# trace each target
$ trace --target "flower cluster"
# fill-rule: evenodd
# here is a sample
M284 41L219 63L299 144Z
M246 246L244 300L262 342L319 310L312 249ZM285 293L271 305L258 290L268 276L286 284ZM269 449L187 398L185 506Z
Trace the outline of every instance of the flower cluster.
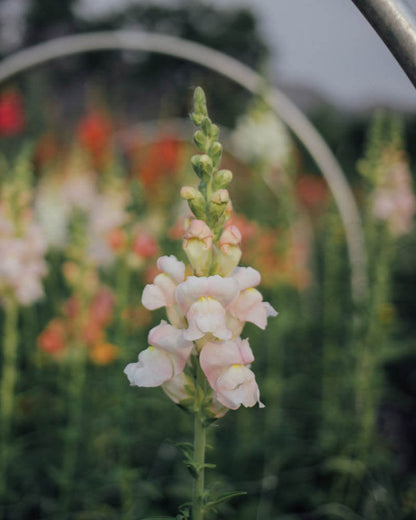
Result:
M71 346L78 347L82 344L88 348L89 354L93 362L99 365L104 365L112 362L118 356L118 348L106 340L106 329L113 319L114 296L111 290L103 286L94 289L94 293L89 299L88 305L83 309L82 302L78 296L71 296L65 303L62 315L51 320L38 338L38 346L43 352L60 359L70 355Z
M22 305L29 305L39 300L44 295L42 281L47 271L45 259L46 249L46 244L40 228L35 221L33 213L30 208L31 198L29 167L24 160L15 171L10 171L11 178L6 177L0 187L0 299L11 297Z
M187 186L182 188L181 195L188 203L193 215L184 234L183 248L189 261L189 267L172 255L159 257L157 264L160 273L144 289L141 302L149 310L165 308L168 321L163 321L149 332L148 341L149 347L139 354L138 362L127 365L125 372L131 384L142 387L161 386L172 400L185 406L196 403L202 390L203 397L198 409L203 407L206 415L220 417L229 409L237 409L241 405L250 407L258 403L262 407L255 377L250 368L254 358L248 339L240 338L245 322L251 322L264 330L268 318L277 314L270 304L264 301L260 292L256 288L261 282L260 272L250 267L239 267L241 235L237 225L224 226L232 210L227 187L233 176L228 170L218 170L222 148L217 140L218 128L209 120L202 89L195 89L195 110L191 119L202 128L195 133L194 140L202 154L193 156L190 163L200 179L199 190ZM201 373L206 383L200 384Z

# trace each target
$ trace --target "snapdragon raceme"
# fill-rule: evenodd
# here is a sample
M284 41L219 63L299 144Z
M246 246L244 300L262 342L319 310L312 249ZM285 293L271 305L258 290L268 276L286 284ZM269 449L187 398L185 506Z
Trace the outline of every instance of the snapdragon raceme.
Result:
M149 347L141 352L137 362L128 364L124 371L132 386L153 387L161 386L170 399L195 414L194 447L192 457L188 456L187 464L195 478L192 503L192 520L202 520L204 515L215 501L215 497L208 497L204 490L205 446L205 429L210 422L223 416L228 410L255 406L264 407L251 365L255 359L247 338L240 338L245 324L249 321L264 330L268 318L278 315L272 306L263 300L261 293L256 289L261 280L260 273L251 267L237 267L241 257L241 233L235 225L225 225L232 210L227 188L232 178L231 171L219 169L222 148L218 140L218 127L211 122L208 116L204 94L201 88L196 88L194 96L194 110L191 120L201 128L194 133L194 141L201 154L191 157L192 166L200 180L198 189L186 186L182 188L181 195L188 203L193 215L184 234L183 249L189 261L189 267L172 255L159 257L157 264L160 273L143 290L142 303L149 310L165 308L169 323L164 320L150 331L148 338Z

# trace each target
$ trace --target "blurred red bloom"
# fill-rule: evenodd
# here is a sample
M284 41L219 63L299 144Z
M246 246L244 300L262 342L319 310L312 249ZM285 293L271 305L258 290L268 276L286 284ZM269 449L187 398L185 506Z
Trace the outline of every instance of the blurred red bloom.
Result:
M22 96L15 90L7 90L0 94L0 135L11 136L18 134L25 128L26 122L24 111Z
M152 145L145 161L140 168L139 175L143 183L146 187L150 187L160 182L162 178L173 175L176 171L178 167L181 147L180 142L177 138L173 137L163 136Z
M39 335L38 340L38 346L44 351L49 354L58 354L65 349L66 333L65 322L61 319L57 318L52 320L51 320L45 330Z
M145 232L139 232L139 233L134 240L132 246L132 251L140 257L143 258L150 258L154 256L158 253L159 249L156 240L149 234Z
M78 139L82 146L84 146L98 166L101 166L107 157L109 152L109 148L112 131L112 127L108 118L102 112L91 112L84 117L79 123L77 133Z
M311 175L302 175L297 179L296 189L298 197L302 204L308 209L312 211L322 209L328 200L328 189L326 184L322 178Z

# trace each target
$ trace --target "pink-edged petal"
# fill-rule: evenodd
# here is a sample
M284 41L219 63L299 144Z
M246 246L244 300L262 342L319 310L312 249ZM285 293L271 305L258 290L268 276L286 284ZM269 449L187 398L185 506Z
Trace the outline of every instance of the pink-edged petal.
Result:
M162 271L171 277L177 284L183 282L185 277L185 264L177 259L173 254L169 256L164 256L160 257L157 261L157 265L158 269Z
M223 307L227 307L235 298L239 291L238 285L234 278L230 277L222 277L219 275L209 276L207 280L208 282L208 295L221 303Z
M260 292L252 288L248 288L250 289L243 290L239 295L232 303L229 308L230 313L241 321L247 321L247 316L253 307L257 305L262 302L262 296Z
M190 340L192 337L192 340L198 339L207 333L211 333L216 337L220 339L231 339L232 333L226 328L225 319L226 314L224 309L219 302L210 297L201 297L199 300L192 304L187 314L189 329L185 333L185 337Z
M260 395L254 374L250 369L243 365L233 365L222 372L217 381L216 390L216 397L220 403L232 409L237 409L242 405L246 407L251 407L258 403L262 408L263 404L259 402Z
M163 384L162 387L165 392L171 400L177 404L186 399L190 397L190 395L188 392L188 387L192 388L193 384L193 380L182 372Z
M201 297L207 295L208 277L203 277L189 276L185 281L177 286L176 293L176 299L180 306L183 312L186 314L193 303Z
M177 329L163 320L160 324L150 330L148 337L149 344L163 351L169 355L174 369L174 376L182 372L190 355L193 348L193 342L185 339L183 330Z
M145 285L142 295L142 299L141 299L143 306L149 310L154 310L166 306L166 298L161 288L156 285L152 284Z
M253 268L249 267L238 267L234 269L232 276L236 281L241 292L242 291L249 288L255 287L259 285L261 281L261 276L259 272Z
M142 297L142 302L144 306L150 310L153 310L165 306L171 306L175 301L176 284L166 273L161 273L155 277L153 284L149 284L145 286Z
M200 354L200 365L209 382L211 387L216 391L216 381L225 368L234 365L246 365L250 364L255 360L247 339L243 340L238 337L235 341L215 342L210 342L204 345Z
M127 376L131 385L142 387L156 387L161 385L173 377L173 365L170 358L165 352L153 347L150 347L139 354L138 362L129 364L125 367L124 372Z

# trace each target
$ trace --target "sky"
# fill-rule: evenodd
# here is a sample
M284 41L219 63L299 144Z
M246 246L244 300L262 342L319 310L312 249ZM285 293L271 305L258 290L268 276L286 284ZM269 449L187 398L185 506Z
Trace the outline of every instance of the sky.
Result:
M204 0L209 4L225 7L247 6L255 13L265 40L271 51L270 69L269 76L277 86L283 86L290 96L291 87L302 87L316 92L319 96L341 108L357 110L381 105L416 112L416 91L407 77L376 33L357 9L351 0ZM85 14L97 14L132 3L140 3L140 0L79 0L79 10ZM25 1L3 0L11 13L10 22L3 27L10 33L10 40L17 31L19 9ZM416 26L416 0L395 0L406 12L409 20ZM153 0L157 3L172 4L179 0Z
M250 7L259 19L259 25L271 50L272 58L270 65L272 79L279 86L300 85L314 90L323 97L341 108L354 110L382 105L410 111L416 111L416 92L410 81L372 28L350 0L206 0L212 5L235 7L243 5ZM85 11L97 11L120 4L121 0L82 0ZM416 0L401 0L401 6L407 10L408 17L416 24ZM164 0L168 4L173 2Z

